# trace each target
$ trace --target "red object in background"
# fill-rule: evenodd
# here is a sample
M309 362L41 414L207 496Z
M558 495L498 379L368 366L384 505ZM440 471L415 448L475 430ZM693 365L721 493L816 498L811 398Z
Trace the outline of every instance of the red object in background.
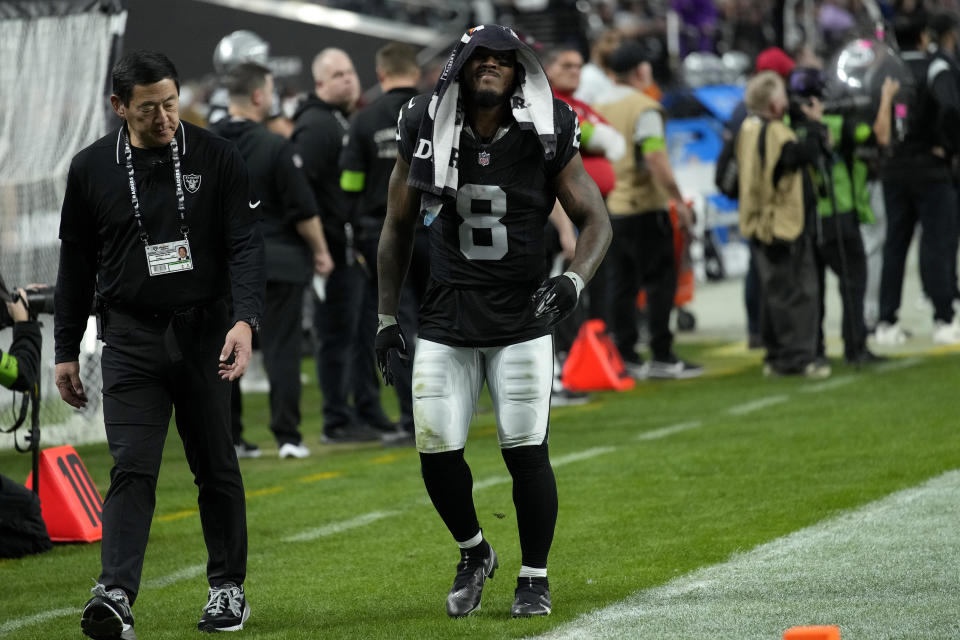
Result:
M606 331L603 320L591 319L581 325L578 335L571 348L563 368L561 382L566 389L574 391L596 391L611 390L622 391L632 389L635 385L635 381L627 375L622 358Z
M677 286L674 301L674 306L680 308L693 301L695 286L695 277L689 251L689 234L679 223L675 201L671 200L669 206L669 212L674 234L674 255L677 274ZM638 308L644 309L646 305L645 291L641 290L638 294L637 301Z
M615 183L615 176L612 164L603 154L584 153L581 146L581 156L586 171L596 183L601 194L605 197L613 190ZM570 94L564 93L554 90L554 96L569 104L577 115L580 123L587 122L608 124L606 120L595 111L586 103L576 99Z
M102 539L102 499L78 454L72 446L68 445L41 450L39 465L41 511L51 540L55 542L94 542ZM25 484L30 489L33 485L33 476L32 471Z

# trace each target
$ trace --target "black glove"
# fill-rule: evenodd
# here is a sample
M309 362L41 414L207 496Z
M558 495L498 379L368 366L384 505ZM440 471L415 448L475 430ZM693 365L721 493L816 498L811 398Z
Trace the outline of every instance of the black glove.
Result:
M566 275L559 275L544 281L531 298L535 308L534 313L536 318L548 317L548 326L552 327L568 316L576 307L578 300L578 294L577 287L572 279Z
M395 349L399 357L404 360L410 359L406 344L406 340L398 323L382 326L378 331L375 341L376 356L381 374L386 385L393 385L394 377L390 365L390 352Z

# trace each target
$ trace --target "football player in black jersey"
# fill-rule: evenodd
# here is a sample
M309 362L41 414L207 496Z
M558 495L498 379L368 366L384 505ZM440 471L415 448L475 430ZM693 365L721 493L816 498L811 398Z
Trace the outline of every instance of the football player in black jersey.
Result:
M612 236L608 216L596 184L584 170L578 151L579 133L576 115L564 102L553 99L543 71L532 52L508 29L493 24L472 29L455 49L433 96L416 96L402 108L398 125L398 158L390 180L387 213L378 252L379 295L378 359L387 382L391 377L387 354L395 348L403 356L407 346L396 320L399 293L407 270L422 201L429 211L431 279L421 308L420 329L413 369L415 428L423 478L432 502L460 548L461 558L446 605L449 616L463 617L478 608L484 583L499 565L497 555L482 534L472 498L472 477L463 452L478 393L486 379L493 400L502 455L512 476L522 558L512 616L549 615L551 607L546 568L557 515L556 485L548 457L547 432L553 365L551 327L575 308L581 290L600 264ZM543 228L557 198L580 231L575 257L566 273L542 282ZM421 176L444 174L417 170L439 154L440 141L454 138L449 170L458 172L453 183L439 184L442 206L437 210L429 206L430 189ZM459 87L462 111L444 121L443 96L450 86ZM533 128L526 115L539 109L540 124ZM555 135L555 148L543 141Z

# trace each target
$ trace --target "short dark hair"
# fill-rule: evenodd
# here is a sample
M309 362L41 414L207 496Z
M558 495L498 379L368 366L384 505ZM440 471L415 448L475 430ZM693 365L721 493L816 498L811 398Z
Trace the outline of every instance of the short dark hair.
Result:
M256 90L264 88L267 76L271 74L270 69L262 65L251 62L246 62L235 67L225 76L224 84L231 99L238 98L250 98Z
M129 105L135 85L147 85L156 83L168 78L173 80L178 93L180 89L179 75L172 61L162 53L145 50L137 50L123 56L114 66L112 72L112 91L121 101L125 105Z
M942 11L931 15L928 21L927 29L932 33L934 38L938 40L948 33L954 30L958 27L958 17L956 13L949 11Z
M375 67L389 77L406 76L412 76L420 70L417 61L417 51L412 45L394 42L386 45L377 51L375 57Z
M618 48L611 53L608 60L608 64L611 71L619 76L626 76L642 63L649 61L649 55L645 47L638 42L631 40L626 40Z
M927 26L928 18L927 14L921 11L912 14L901 16L894 20L894 31L897 42L901 49L906 51L918 49L922 43L922 36Z

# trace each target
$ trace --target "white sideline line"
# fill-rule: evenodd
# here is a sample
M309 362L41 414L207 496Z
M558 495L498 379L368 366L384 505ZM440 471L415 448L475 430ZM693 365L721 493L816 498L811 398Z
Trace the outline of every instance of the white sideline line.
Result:
M52 610L26 617L12 620L0 624L0 636L2 636L32 625L39 624L50 620L71 615L76 615L80 613L80 607L71 607Z
M734 415L743 415L785 402L789 399L789 395L778 395L761 398L750 402L732 406L727 409L727 413Z
M307 530L300 533L283 539L284 542L301 542L313 540L318 538L330 536L345 531L363 526L382 519L398 515L402 512L400 511L374 511L349 520L333 523L316 528Z
M510 476L504 475L499 475L495 476L492 476L474 483L473 488L474 492L498 485L507 483L511 481Z
M607 446L605 447L597 447L581 451L563 455L551 460L551 465L554 467L563 466L570 463L588 459L609 453L614 452L616 447Z
M673 425L641 433L636 436L634 440L647 441L662 438L677 433L693 429L700 428L704 423L700 420L683 422Z
M192 565L168 575L144 582L143 589L157 589L164 588L179 582L189 580L198 576L206 574L206 564Z
M616 447L598 447L563 455L551 460L551 464L554 468L565 465L570 463L588 459L615 451ZM511 482L511 477L508 475L496 475L474 482L473 487L473 492L475 492L503 484ZM428 496L416 501L417 505L424 506L432 504Z
M896 360L891 362L879 364L873 368L875 371L883 373L895 371L911 367L920 363L925 359L917 357Z
M540 637L552 640L667 638L674 640L700 640L704 638L735 638L743 640L778 638L788 627L811 624L839 624L844 638L905 638L931 640L960 637L960 625L956 617L956 576L960 545L960 470L955 470L777 539L746 552L733 554L728 561L700 569L660 586L640 591L622 601L581 616Z
M799 391L805 393L814 393L831 390L845 386L852 383L857 379L853 376L841 376L829 380L813 384L799 388Z

